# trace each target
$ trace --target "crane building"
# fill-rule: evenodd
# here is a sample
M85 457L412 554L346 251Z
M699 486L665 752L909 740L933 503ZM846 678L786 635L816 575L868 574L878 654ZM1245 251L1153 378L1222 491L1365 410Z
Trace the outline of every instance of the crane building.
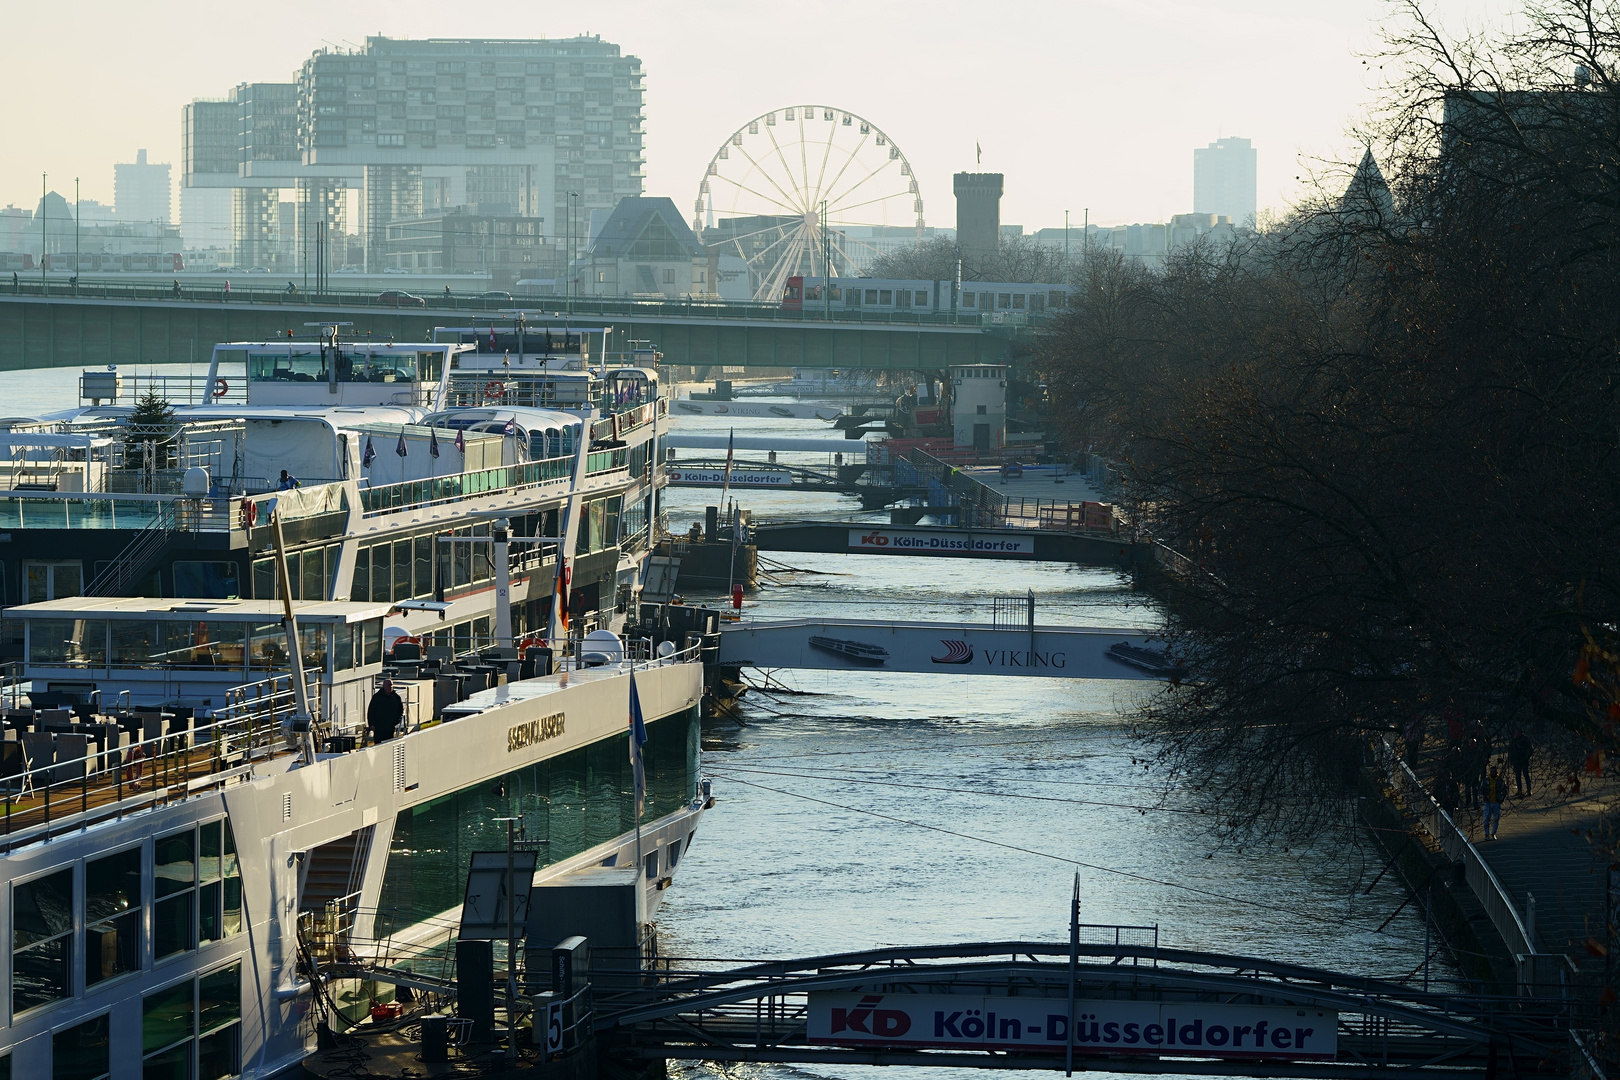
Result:
M350 190L354 191L366 270L381 270L388 262L390 225L458 209L487 217L540 218L556 265L584 246L592 210L611 211L620 198L642 193L644 165L641 61L596 36L561 39L367 39L365 49L347 52L324 48L311 54L291 82L242 84L221 101L197 100L185 108L183 187L232 190L232 240L237 264L297 269L316 256L311 236L346 233ZM292 192L294 237L286 238L278 205Z

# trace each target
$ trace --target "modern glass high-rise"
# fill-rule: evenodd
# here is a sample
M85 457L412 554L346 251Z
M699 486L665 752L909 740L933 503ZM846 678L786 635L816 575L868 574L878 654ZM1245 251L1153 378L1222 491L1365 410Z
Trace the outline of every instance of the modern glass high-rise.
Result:
M1257 152L1248 139L1227 137L1194 150L1194 213L1225 215L1236 225L1252 224L1257 210Z
M229 176L187 172L187 184L236 188L237 261L265 246L270 197L254 188L296 188L303 217L343 228L334 218L346 189L364 188L358 207L369 267L381 269L389 223L463 205L476 212L544 218L546 236L560 240L570 214L587 221L592 210L611 211L622 197L641 194L643 185L642 71L640 61L597 36L545 40L368 38L362 51L319 50L305 61L292 84L254 84L238 95L238 157ZM188 129L200 130L201 110L187 113ZM261 119L272 125L266 140L255 129ZM291 95L292 131L284 127ZM584 248L583 228L575 248Z

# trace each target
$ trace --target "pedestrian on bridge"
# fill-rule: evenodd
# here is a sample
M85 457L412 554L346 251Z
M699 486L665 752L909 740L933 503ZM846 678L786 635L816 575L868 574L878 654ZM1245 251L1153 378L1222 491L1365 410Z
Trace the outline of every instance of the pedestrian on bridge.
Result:
M1502 804L1508 794L1508 784L1505 778L1499 776L1498 766L1492 765L1484 785L1482 823L1485 841L1496 840L1500 821Z
M1414 716L1407 723L1403 732L1406 754L1407 765L1415 770L1417 768L1423 740L1423 726L1421 720Z
M1529 736L1520 728L1513 736L1508 746L1508 757L1513 769L1514 778L1518 796L1529 796L1532 790L1530 772L1530 764L1533 752L1533 745Z

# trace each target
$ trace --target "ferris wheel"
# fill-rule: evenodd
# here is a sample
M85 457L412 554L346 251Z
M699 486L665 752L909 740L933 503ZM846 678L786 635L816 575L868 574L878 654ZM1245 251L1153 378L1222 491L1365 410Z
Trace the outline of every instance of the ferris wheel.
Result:
M876 125L848 111L818 104L786 107L755 118L733 132L710 159L695 202L693 228L711 249L745 260L755 300L779 300L788 277L856 275L883 251L915 245L923 230L923 204L912 168L893 140Z

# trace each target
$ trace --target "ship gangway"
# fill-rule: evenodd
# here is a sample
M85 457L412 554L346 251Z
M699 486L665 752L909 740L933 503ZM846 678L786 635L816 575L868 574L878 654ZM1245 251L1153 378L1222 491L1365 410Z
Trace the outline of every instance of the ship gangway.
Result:
M662 957L635 990L595 991L595 1031L605 1054L643 1059L798 1063L818 1066L871 1065L1315 1078L1568 1076L1582 1072L1584 1016L1567 1000L1425 991L1406 984L1253 957L1162 947L1155 927L1084 927L1089 944L1008 941L885 949L754 963Z

